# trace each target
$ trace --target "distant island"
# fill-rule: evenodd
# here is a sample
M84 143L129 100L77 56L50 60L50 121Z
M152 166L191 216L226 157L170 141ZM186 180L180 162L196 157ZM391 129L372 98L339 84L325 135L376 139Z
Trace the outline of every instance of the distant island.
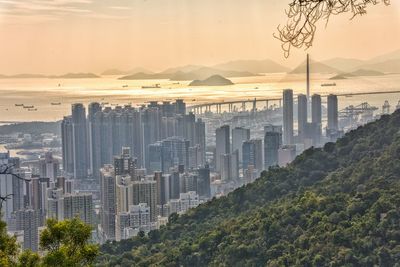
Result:
M128 73L129 72L117 69L109 69L104 71L100 74L103 76L120 75L127 75Z
M52 75L32 74L24 74L8 75L4 75L0 74L0 79L34 79L38 78L59 79L71 79L92 78L97 78L101 77L97 75L92 73L66 73L68 74L58 75Z
M97 75L92 73L68 73L63 75L57 76L49 76L49 78L55 78L70 79L74 79L91 78L97 78L101 77Z
M151 73L141 72L135 73L131 75L127 75L119 78L121 80L134 80L157 79L168 79L172 81L184 81L199 80L203 80L213 75L218 75L226 77L248 77L261 75L245 71L240 71L222 70L214 68L201 66L196 66L190 65L188 66L184 66L180 68L175 68L166 70L162 72L156 73Z
M190 83L189 86L220 86L233 85L234 83L228 79L225 78L219 75L214 75L204 80L195 80Z
M364 76L381 76L386 75L382 72L376 71L374 70L361 69L348 73L342 73L334 76L329 79L332 80L340 80L349 78L353 77Z

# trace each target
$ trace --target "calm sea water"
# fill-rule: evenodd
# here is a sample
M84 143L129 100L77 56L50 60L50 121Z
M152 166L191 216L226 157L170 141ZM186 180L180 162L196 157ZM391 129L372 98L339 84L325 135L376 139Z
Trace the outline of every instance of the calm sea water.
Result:
M184 99L188 105L210 102L258 98L277 97L281 96L282 90L286 88L291 88L297 93L305 93L305 75L296 75L277 73L254 77L235 78L231 79L235 84L231 86L207 87L188 87L189 81L176 83L168 80L144 80L126 81L118 80L116 76L111 76L94 79L0 79L0 123L11 121L49 121L58 120L70 113L71 104L77 102L88 103L93 101L106 102L113 104L125 104L140 105L152 100L173 100L179 98ZM334 93L338 94L347 93L400 90L400 74L371 77L359 77L335 81L338 86L330 87L322 87L321 83L330 83L329 79L334 74L328 75L312 74L312 93L318 93L323 94ZM366 95L354 97L341 97L338 102L341 108L351 104L356 105L366 101L380 108L385 100L389 100L390 104L394 107L400 99L400 94L373 95ZM31 111L14 105L16 104L33 105L38 111ZM155 84L160 83L161 88L142 89L141 87ZM60 102L62 105L51 105L52 102Z

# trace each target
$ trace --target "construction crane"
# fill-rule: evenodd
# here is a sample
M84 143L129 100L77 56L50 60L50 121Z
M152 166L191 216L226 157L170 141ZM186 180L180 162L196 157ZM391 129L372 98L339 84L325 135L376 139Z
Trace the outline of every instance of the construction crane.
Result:
M389 100L385 100L384 105L382 107L382 114L390 114L390 107L391 107L388 101Z
M372 117L374 111L378 110L378 108L373 106L372 106L366 102L364 102L359 105L355 106L351 105L339 111L339 117L345 119L349 119L351 122L358 121L358 118L360 114L364 117Z

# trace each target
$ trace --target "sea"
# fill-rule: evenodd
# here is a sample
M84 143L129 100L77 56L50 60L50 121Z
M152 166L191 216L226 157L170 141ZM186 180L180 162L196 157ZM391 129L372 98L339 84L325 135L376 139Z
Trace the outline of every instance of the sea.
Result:
M71 103L82 103L87 104L94 101L105 103L105 105L119 105L130 104L134 106L140 106L153 100L162 101L173 101L178 98L186 100L187 106L199 104L236 100L245 100L257 98L268 98L281 97L283 89L292 88L295 94L306 93L306 78L305 74L274 73L251 77L230 78L235 85L225 86L209 86L193 87L189 86L190 81L150 80L119 80L117 76L105 76L100 78L84 79L0 79L0 124L7 124L15 122L32 121L52 121L59 120L71 113ZM330 94L342 94L393 91L400 91L400 74L389 74L381 76L353 77L342 80L329 80L334 74L311 74L311 94L316 93L323 95ZM388 100L393 110L400 100L400 93L363 95L348 97L339 97L339 109L352 105L357 105L366 102L381 109L384 101ZM160 88L142 88L142 86L151 86L159 83ZM337 86L320 86L323 84L335 82ZM34 106L30 109L17 105ZM266 104L260 103L260 108Z

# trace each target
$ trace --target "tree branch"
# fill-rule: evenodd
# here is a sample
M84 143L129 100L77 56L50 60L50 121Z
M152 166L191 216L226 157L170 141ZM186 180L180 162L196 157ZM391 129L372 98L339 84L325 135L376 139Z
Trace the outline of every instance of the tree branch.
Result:
M299 48L305 47L307 49L312 46L317 28L316 25L319 20L326 20L325 27L327 25L331 16L349 12L352 13L351 19L357 16L366 14L367 6L371 4L374 5L381 3L386 5L390 5L390 0L290 0L293 1L289 4L289 8L285 11L288 18L287 24L283 26L279 25L277 28L277 33L272 34L275 38L281 41L281 46L284 52L284 57L288 58L292 47Z

